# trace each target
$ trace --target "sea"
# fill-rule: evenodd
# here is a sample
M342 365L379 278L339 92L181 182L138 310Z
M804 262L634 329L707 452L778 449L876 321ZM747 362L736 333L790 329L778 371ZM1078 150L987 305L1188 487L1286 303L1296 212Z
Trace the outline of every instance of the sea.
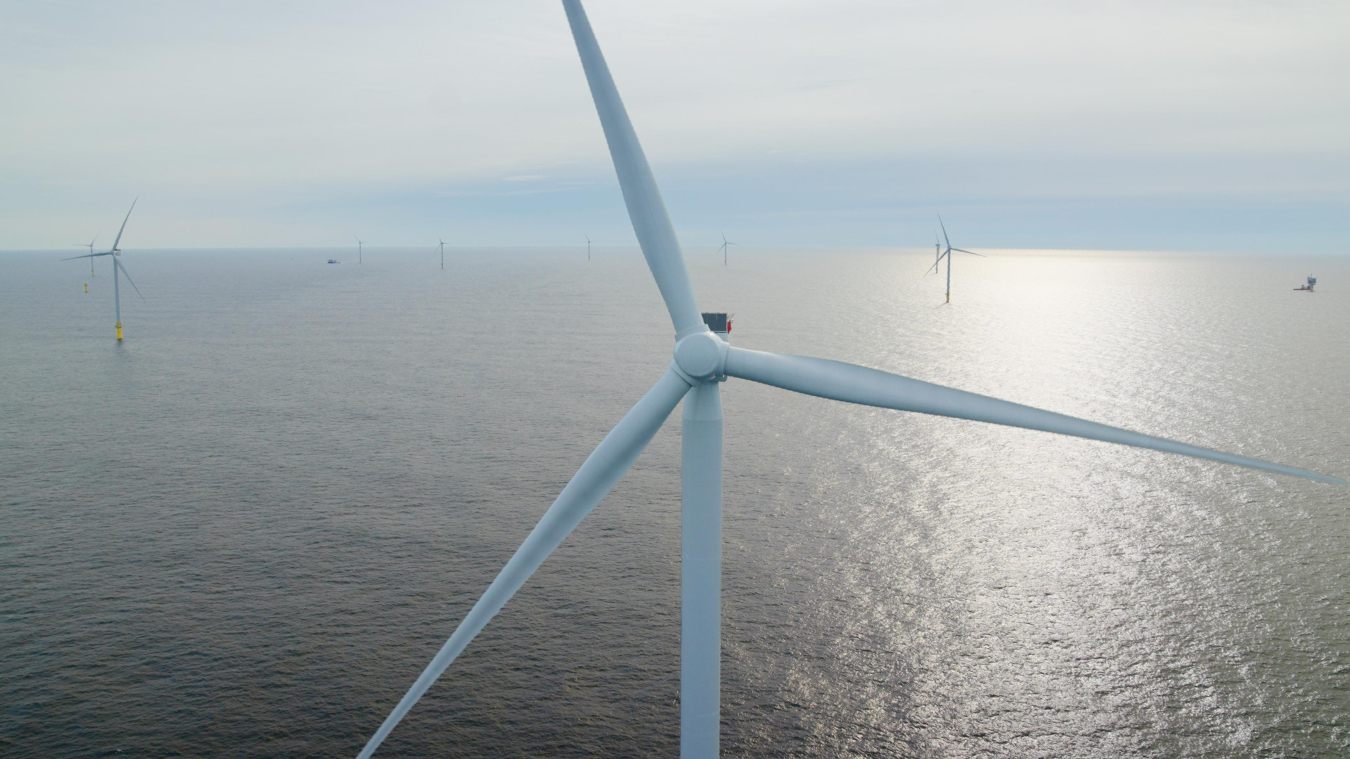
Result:
M122 281L123 343L116 342L109 259L61 262L61 251L0 253L0 753L6 757L342 757L357 753L593 448L668 367L673 343L668 317L637 249L453 248L426 248L350 250L127 250L121 257L144 298ZM1038 432L843 404L732 379L725 383L722 753L729 757L1341 757L1350 752L1350 488ZM950 304L930 250L734 248L727 266L712 249L685 252L702 309L732 313L735 346L836 359L1145 432L1343 477L1350 473L1350 257L1102 251L992 251L955 260ZM679 741L680 412L675 413L629 472L398 726L376 757L677 757ZM1309 274L1320 278L1315 292L1294 292Z

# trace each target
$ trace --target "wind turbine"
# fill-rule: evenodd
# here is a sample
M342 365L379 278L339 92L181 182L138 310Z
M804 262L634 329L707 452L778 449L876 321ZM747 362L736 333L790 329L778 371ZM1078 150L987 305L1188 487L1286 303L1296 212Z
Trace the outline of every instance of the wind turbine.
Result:
M90 251L90 256L89 254L91 269L91 276L95 276L93 257L93 246L97 239L97 236L92 239L90 243L86 244L73 244L74 247L87 247Z
M107 252L93 253L91 244L91 254L73 257L62 260L74 260L88 257L91 261L95 258L103 256L110 256L113 262L114 276L114 293L116 321L115 325L117 342L123 340L122 324L120 315L119 268L122 275L126 276L129 282L144 302L145 300L124 266L118 259L120 255L119 243L127 222L138 198L136 198L124 219L111 249Z
M709 330L698 308L674 230L648 164L579 0L562 0L638 241L674 324L676 343L670 368L597 446L495 579L361 751L357 759L368 759L416 702L562 541L617 483L680 402L684 401L682 442L681 757L685 759L716 757L719 749L722 444L723 421L719 390L722 379L735 377L827 399L1033 429L1175 453L1340 484L1350 483L1320 474L1162 439L850 364L814 358L781 355L733 347Z
M362 261L362 250L363 242L353 234L354 239L358 242L358 263L360 264Z
M445 244L443 239L437 238L440 239L439 247L440 249L441 263L441 269L444 270L444 248Z
M724 232L722 231L723 243L719 250L724 253L724 266L726 266L729 246L734 245L738 243L730 242L726 239Z
M960 252L981 257L985 255L961 249L956 249L951 246L943 223L939 214L939 221L942 228L943 239L946 241L947 249L938 256L933 267L929 271L935 271L944 256L947 260L947 281L946 302L950 303L951 268L952 252ZM940 244L936 247L941 248Z
M587 258L588 262L592 260L591 255L592 241L587 235L583 235L587 242Z

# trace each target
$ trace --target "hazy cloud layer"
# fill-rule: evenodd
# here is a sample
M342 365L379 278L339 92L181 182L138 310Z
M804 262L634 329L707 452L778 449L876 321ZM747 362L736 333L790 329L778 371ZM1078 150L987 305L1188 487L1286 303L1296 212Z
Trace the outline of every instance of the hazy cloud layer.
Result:
M1350 87L1350 2L1278 2L718 2L642 3L592 0L587 8L685 240L703 243L724 226L750 244L925 244L935 209L961 218L975 245L1248 248L1289 244L1340 251L1350 229ZM562 9L552 0L477 2L6 3L0 25L0 248L57 247L97 233L111 235L132 195L143 196L129 246L343 245L353 231L382 244L413 244L442 235L465 244L567 244L585 230L608 245L633 242Z

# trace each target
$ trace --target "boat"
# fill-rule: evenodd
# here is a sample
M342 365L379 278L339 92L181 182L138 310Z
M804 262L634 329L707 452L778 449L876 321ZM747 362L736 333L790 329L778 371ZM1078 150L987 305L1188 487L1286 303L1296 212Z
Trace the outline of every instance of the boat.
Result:
M341 262L337 260L331 258L327 260L328 265L329 264L338 264Z
M1306 285L1293 289L1296 291L1304 291L1313 292L1317 281L1316 277L1309 276L1306 281Z

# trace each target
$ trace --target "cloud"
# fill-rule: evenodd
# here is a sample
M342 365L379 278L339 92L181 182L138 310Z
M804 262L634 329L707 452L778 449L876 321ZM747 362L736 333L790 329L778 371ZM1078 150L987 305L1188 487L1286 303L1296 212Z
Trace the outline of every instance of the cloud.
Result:
M1350 153L1350 95L1336 78L1350 67L1350 7L1342 2L1045 2L1012 4L980 0L924 5L863 0L660 4L594 0L586 6L657 173L713 173L768 198L790 197L803 213L834 208L841 193L755 186L754 176L787 176L804 165L831 183L857 183L842 194L865 208L893 200L899 179L865 167L922 168L906 202L1010 202L1065 196L1170 198L1204 203L1237 193L1246 204L1345 199L1350 179L1318 167L1343 166ZM118 5L30 3L13 6L0 30L0 96L6 103L0 152L0 198L5 208L0 248L64 244L67 226L95 228L138 192L166 212L164 233L147 224L144 240L163 245L192 244L193 218L220 244L295 244L357 213L383 226L427 224L436 219L427 198L506 197L501 182L558 189L613 182L607 152L561 10L553 0L454 3L260 2L189 4L138 0ZM500 236L546 236L548 220L582 212L607 217L611 209L579 209L556 190L553 207L532 206ZM617 190L580 196L612 204ZM506 218L515 206L497 205L490 217ZM803 226L806 239L831 231Z

